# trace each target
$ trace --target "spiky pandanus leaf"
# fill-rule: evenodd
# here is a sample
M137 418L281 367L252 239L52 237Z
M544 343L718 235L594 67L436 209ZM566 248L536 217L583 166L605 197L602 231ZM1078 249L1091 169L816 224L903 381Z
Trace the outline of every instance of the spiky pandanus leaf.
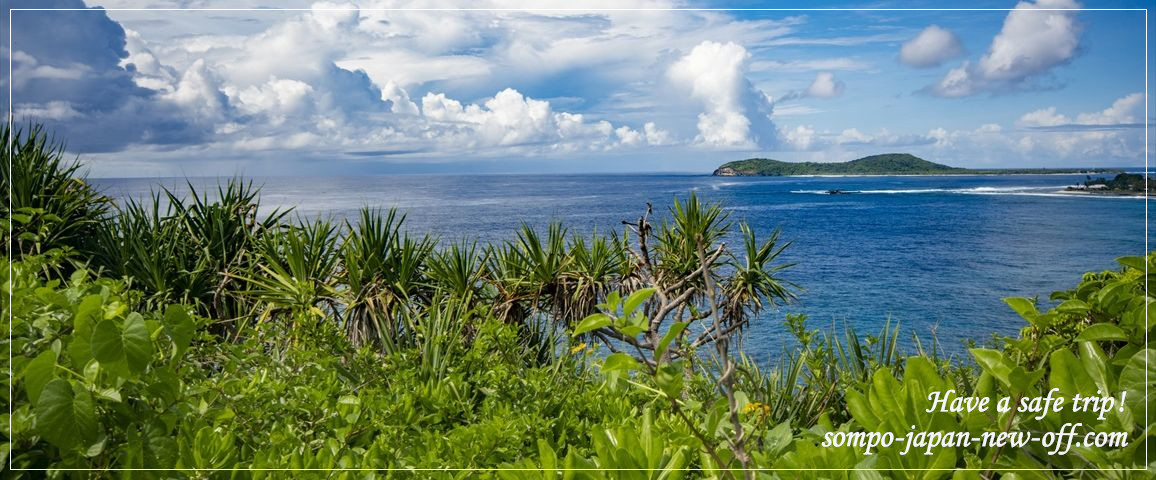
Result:
M7 225L3 230L4 242L12 247L12 256L19 257L56 250L67 255L77 253L76 258L87 258L93 251L93 244L99 225L109 214L112 201L88 183L78 161L66 159L65 144L52 138L42 125L33 125L14 131L10 123L5 123L0 130L0 140L4 146L0 161L4 166L0 175L0 189L6 197L0 206Z

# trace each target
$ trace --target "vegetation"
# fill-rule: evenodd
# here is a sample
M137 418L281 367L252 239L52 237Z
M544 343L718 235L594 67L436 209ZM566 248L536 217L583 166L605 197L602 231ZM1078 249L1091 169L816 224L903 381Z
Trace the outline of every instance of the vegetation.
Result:
M1156 191L1156 181L1149 183L1152 179L1146 179L1144 175L1139 174L1121 173L1112 179L1108 180L1102 177L1095 179L1088 176L1082 187L1068 187L1067 191L1083 191L1109 193L1124 194L1141 194Z
M84 187L47 197L44 212L79 204L97 233L82 251L61 221L38 224L35 249L15 249L3 267L5 342L13 355L5 375L4 470L12 477L41 477L90 477L93 473L66 469L168 468L178 470L130 472L132 477L266 477L268 472L192 470L281 468L366 469L312 474L331 478L392 476L374 469L481 468L481 475L509 478L856 477L865 472L798 469L939 468L914 473L881 469L882 476L939 478L1030 477L1146 478L1154 427L1143 414L1154 405L1144 382L1150 370L1147 269L1156 269L1156 255L1120 258L1121 270L1086 274L1077 288L1051 296L1058 305L1042 312L1032 299L1012 298L1006 302L1027 321L1019 335L970 352L969 359L943 358L935 342L900 342L900 327L889 323L874 336L809 329L803 316L788 315L787 329L797 342L775 365L757 365L742 354L743 333L760 311L790 302L797 289L782 277L790 269L777 258L787 246L776 233L765 240L693 195L675 202L663 220L652 220L650 208L620 234L577 236L556 224L543 231L524 226L509 241L487 247L464 242L439 247L435 238L405 234L403 214L366 209L347 222L296 218L282 212L259 216L259 194L251 185L235 180L212 197L163 192L149 200L100 211L107 202ZM826 432L890 431L903 435L915 424L930 430L1055 432L1065 422L1082 422L1086 429L1127 432L1127 444L1111 448L1079 447L1070 455L1052 455L1042 448L937 447L932 455L900 454L902 444L865 454L861 448L820 446ZM974 397L1027 396L1057 388L1063 395L1127 392L1123 407L1100 422L1093 413L1071 412L1038 418L1029 413L924 413L927 391L950 388ZM40 158L39 182L84 184L59 160L60 150L31 129L8 155ZM5 218L15 228L24 202L13 197ZM733 228L743 241L736 250L721 241ZM15 192L25 177L9 174L3 190ZM1132 472L1073 471L1113 467L1139 468Z
M715 170L713 174L717 176L777 176L800 175L965 175L988 174L1048 174L1071 173L1104 173L1112 170L1096 169L1092 170L1082 169L969 169L949 166L931 162L910 154L902 153L890 153L869 156L846 162L785 162L771 159L757 158L728 162Z

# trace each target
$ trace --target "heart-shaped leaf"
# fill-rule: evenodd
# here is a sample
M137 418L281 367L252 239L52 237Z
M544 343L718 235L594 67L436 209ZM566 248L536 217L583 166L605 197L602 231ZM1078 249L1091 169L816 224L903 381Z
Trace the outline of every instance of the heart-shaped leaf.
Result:
M68 450L78 446L86 446L95 442L98 432L98 427L93 399L84 388L74 388L73 384L67 380L58 378L47 383L41 392L35 410L37 417L37 429L42 438L62 449Z

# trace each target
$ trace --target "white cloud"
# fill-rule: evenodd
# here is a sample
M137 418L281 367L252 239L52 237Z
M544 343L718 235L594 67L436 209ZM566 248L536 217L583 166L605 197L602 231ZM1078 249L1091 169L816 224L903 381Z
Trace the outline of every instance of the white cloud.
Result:
M428 119L439 122L466 125L477 135L473 138L482 146L515 145L543 141L553 128L551 110L548 102L526 98L514 89L505 89L481 105L474 104L463 107L460 102L448 98L443 94L428 94L422 98L422 113ZM579 115L577 118L561 118L559 124L564 127L574 123L581 124L582 120Z
M1055 107L1050 107L1026 113L1020 117L1017 123L1022 126L1033 127L1044 127L1062 125L1071 123L1069 119L1063 115L1057 114Z
M922 68L939 66L945 61L963 54L963 47L958 37L954 33L936 25L931 25L924 29L914 38L903 44L901 48L899 58L900 62L910 66Z
M1118 98L1108 107L1099 111L1066 115L1054 107L1041 108L1022 114L1016 122L1018 128L1007 130L996 124L983 124L973 130L935 131L937 152L962 164L985 165L995 167L1018 165L1054 166L1061 164L1084 166L1117 166L1124 162L1134 162L1144 157L1144 137L1142 128L1137 128L1136 121L1142 117L1142 94L1135 93Z
M750 71L804 71L827 70L866 70L872 68L872 63L849 57L838 57L839 58L804 59L784 61L776 60L757 60L750 63Z
M426 94L422 99L421 116L428 124L421 128L420 136L435 140L441 148L470 149L500 147L528 147L532 150L543 151L570 152L588 150L596 151L622 147L666 144L670 135L652 123L644 124L642 132L626 126L616 126L605 120L591 121L581 114L553 111L549 102L530 98L513 89L505 89L483 103L465 105L442 94Z
M1076 117L1076 123L1088 125L1107 125L1136 123L1138 118L1142 118L1144 108L1143 101L1145 96L1141 93L1134 93L1115 100L1111 106L1099 112L1081 113Z
M842 131L836 139L836 143L842 144L855 143L868 143L874 138L861 132L856 128L850 128Z
M782 132L782 135L788 145L796 150L807 150L811 148L812 144L815 140L815 130L809 126L799 125L792 129L787 129Z
M1034 9L1076 9L1081 6L1073 0L1038 0L1035 4L1021 1L1006 19L1001 31L993 40L988 53L979 60L979 67L986 77L994 80L1015 81L1066 62L1075 54L1078 43L1079 28L1075 21L1075 13L1068 11L1039 11Z
M842 95L844 88L844 83L836 79L833 73L827 72L820 72L805 92L806 96L817 98L833 98Z
M984 92L996 92L1022 88L1031 80L1070 60L1078 50L1080 28L1075 19L1075 11L1043 9L1076 9L1081 6L1073 0L1037 0L1037 2L1021 1L1007 16L1001 30L994 38L986 54L975 63L965 62L960 66L951 70L936 84L927 89L934 95L949 97L962 97Z
M1136 123L1143 114L1143 93L1133 93L1114 100L1112 105L1100 111L1095 112L1079 113L1073 119L1057 112L1057 108L1053 106L1026 113L1020 117L1017 124L1026 127L1052 127L1067 126L1071 127L1088 126L1130 126Z
M711 146L742 147L748 148L757 145L771 145L774 140L774 129L769 117L773 110L773 103L763 92L755 88L745 76L750 55L744 47L734 43L721 43L704 41L669 67L667 75L670 80L702 104L704 111L698 115L698 143Z

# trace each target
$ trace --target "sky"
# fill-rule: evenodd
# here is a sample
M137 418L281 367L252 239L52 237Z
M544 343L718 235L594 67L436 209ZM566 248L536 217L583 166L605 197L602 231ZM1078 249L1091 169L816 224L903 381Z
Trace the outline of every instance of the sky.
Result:
M98 177L532 172L549 173L638 172L709 172L722 162L751 157L836 163L878 153L905 152L952 166L987 168L1144 166L1146 105L1146 12L1091 10L1149 8L1151 2L1119 1L1082 5L1074 0L976 1L966 5L991 11L865 10L940 7L930 2L778 2L776 8L816 8L825 10L739 11L761 3L659 0L518 2L491 0L467 3L475 11L455 10L462 2L384 0L348 2L233 0L10 0L5 8L65 10L10 11L11 26L5 24L3 96L18 124L43 123Z

